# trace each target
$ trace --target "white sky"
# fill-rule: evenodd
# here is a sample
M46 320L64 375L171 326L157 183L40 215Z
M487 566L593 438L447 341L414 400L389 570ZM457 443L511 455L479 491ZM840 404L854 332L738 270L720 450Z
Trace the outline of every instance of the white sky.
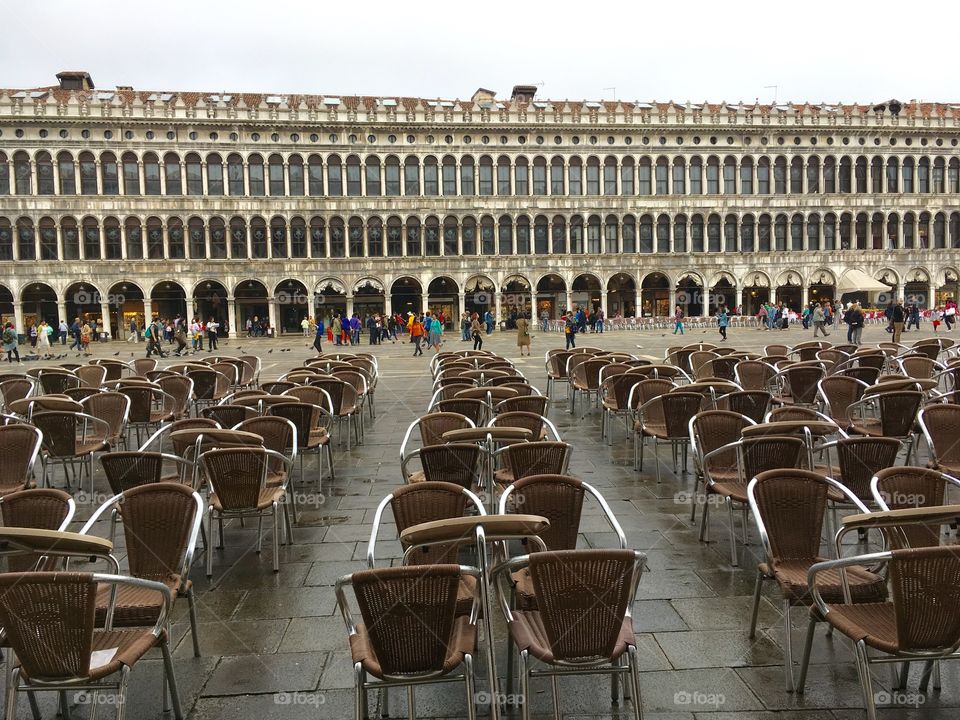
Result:
M129 84L138 89L382 95L467 98L481 85L508 97L513 84L543 84L537 96L552 99L596 99L700 101L772 101L776 89L778 101L838 102L900 100L957 101L956 36L960 4L949 0L912 2L824 0L784 3L743 0L727 3L693 0L685 2L494 0L436 0L325 2L321 0L171 0L143 3L132 0L6 0L0 49L0 86L9 88L51 85L58 70L88 70L99 89Z

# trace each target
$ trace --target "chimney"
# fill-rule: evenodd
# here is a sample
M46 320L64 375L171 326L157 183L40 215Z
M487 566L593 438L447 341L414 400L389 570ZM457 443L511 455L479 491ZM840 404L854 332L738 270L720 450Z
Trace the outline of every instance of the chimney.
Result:
M89 73L85 71L62 71L56 75L61 89L68 90L92 90L95 86Z
M537 91L537 86L533 85L514 85L511 95L511 101L517 103L528 103L532 102Z
M484 88L478 88L471 97L472 102L480 104L489 104L495 102L495 91Z

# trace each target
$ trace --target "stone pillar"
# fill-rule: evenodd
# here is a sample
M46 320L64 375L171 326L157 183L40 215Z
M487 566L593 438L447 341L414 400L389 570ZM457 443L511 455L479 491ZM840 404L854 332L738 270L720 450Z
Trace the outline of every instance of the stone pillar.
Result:
M97 192L98 197L103 195L102 174L102 167L99 159L95 161L95 180Z
M283 176L284 192L285 197L290 195L289 184L289 165L285 161L282 165ZM361 179L363 182L364 175L361 170ZM364 192L365 195L365 189Z
M801 313L803 308L807 307L809 303L809 287L806 283L802 286L801 297Z
M143 323L149 323L153 317L152 312L152 302L151 298L145 298L143 302L144 310L144 316ZM141 330L143 329L141 326Z
M352 317L354 310L354 296L351 294L346 294L346 306L345 317L349 319Z
M669 316L672 317L675 311L677 303L677 293L676 286L674 285L670 287L669 294L669 299L670 303L669 308Z
M54 195L61 195L60 181L59 163L56 157L54 156L51 163L52 167L52 174Z
M464 292L460 292L458 297L459 309L457 320L459 323L459 315L463 313L466 309L466 295ZM426 309L426 305L424 305L424 309Z
M494 293L495 303L494 314L495 326L494 324L495 329L499 329L501 320L502 306L502 294L498 292Z
M936 284L931 281L928 286L928 293L926 305L926 309L933 309L936 305Z
M16 332L20 334L25 334L26 330L24 326L23 309L23 304L20 302L14 302L14 323Z
M229 331L231 339L239 337L240 329L237 324L237 319L235 298L231 295L226 298L227 306Z
M275 298L267 298L268 312L268 320L273 333L273 337L279 337L278 318L278 310L277 303Z
M607 290L602 287L600 293L600 306L603 313L604 321L605 324L609 324L608 313L608 295Z
M112 337L113 333L112 332L111 311L107 296L101 296L101 302L100 306L101 312L101 320L98 324L101 332L105 332ZM122 333L122 329L118 328L118 332Z
M568 290L566 293L566 310L572 310L573 303L572 296L572 292Z
M137 163L138 169L138 173L139 195L145 195L145 182L144 165L142 160L138 160Z
M64 300L58 298L57 302L58 322L62 320L67 321L68 327L72 319L67 318L66 308L66 304ZM19 307L19 303L14 303L15 309Z
M196 311L194 298L189 295L185 297L185 315L188 320L192 320L192 318L196 316L199 320L203 321L205 318L200 317Z
M428 304L429 300L429 297L427 293L421 293L421 314L425 313L429 308ZM461 302L464 296L461 293ZM463 309L461 306L461 311Z

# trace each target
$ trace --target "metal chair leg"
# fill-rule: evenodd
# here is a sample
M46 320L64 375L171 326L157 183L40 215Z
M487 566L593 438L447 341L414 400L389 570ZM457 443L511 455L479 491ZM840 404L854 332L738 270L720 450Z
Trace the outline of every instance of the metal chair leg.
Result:
M793 668L792 637L790 613L790 604L788 600L785 600L783 605L784 611L783 617L784 621L784 667L786 691L792 693L794 689Z
M800 673L796 688L797 694L802 694L805 690L805 682L808 669L810 656L817 622L812 615L809 619L805 641Z
M762 589L762 585L764 577L762 573L758 571L756 579L753 600L753 605L749 639L754 640L756 633L756 627L758 618Z

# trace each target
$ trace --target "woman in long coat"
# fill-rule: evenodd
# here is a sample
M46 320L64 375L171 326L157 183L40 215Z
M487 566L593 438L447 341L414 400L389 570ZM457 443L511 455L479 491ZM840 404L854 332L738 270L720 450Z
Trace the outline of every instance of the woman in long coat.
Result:
M521 313L516 320L517 338L517 343L520 350L520 355L524 356L524 348L526 348L526 355L529 356L531 343L530 326L525 314Z

